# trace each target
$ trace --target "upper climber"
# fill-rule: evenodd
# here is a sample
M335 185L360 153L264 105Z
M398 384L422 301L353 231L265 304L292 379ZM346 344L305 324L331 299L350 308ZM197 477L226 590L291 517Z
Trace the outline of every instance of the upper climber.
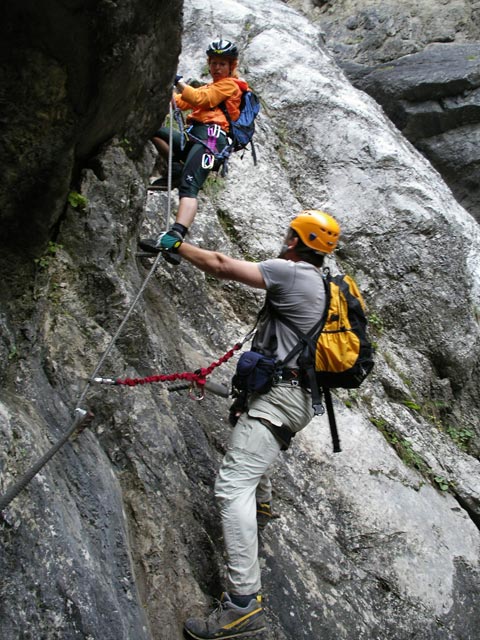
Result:
M206 85L195 88L185 83L178 74L175 80L176 93L174 95L176 106L183 111L192 110L187 117L187 134L183 149L182 140L184 132L172 131L172 184L179 187L180 202L175 222L169 231L162 234L157 238L140 240L139 246L148 251L164 251L167 259L177 264L180 256L170 253L179 240L183 240L196 215L198 204L197 196L214 165L213 155L208 153L209 149L215 153L220 152L228 143L229 121L221 106L224 104L231 120L236 120L239 116L242 93L249 89L247 82L239 78L237 73L238 59L238 50L236 45L227 40L218 40L210 43L206 51L210 75L214 81ZM169 153L169 143L170 127L162 127L154 137L153 142L161 155L167 159ZM160 182L166 183L163 177Z

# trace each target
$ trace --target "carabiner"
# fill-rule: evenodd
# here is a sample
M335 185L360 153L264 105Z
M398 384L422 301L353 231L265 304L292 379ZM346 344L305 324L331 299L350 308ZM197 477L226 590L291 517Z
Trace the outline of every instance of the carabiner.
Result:
M202 161L201 165L203 169L211 170L213 168L215 159L213 155L208 153L204 153L202 157Z
M192 400L196 401L200 401L204 399L205 395L204 390L204 385L200 388L198 384L199 383L193 382L189 390L189 398ZM196 388L197 392L195 394L195 390Z

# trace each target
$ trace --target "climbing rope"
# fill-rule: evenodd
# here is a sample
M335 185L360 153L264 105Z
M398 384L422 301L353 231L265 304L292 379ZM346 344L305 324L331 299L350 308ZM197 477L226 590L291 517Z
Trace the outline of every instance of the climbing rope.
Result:
M207 376L211 374L215 368L226 362L234 355L235 351L241 349L245 341L249 339L251 332L248 333L246 338L236 344L220 358L205 368L201 368L193 372L187 372L167 374L161 374L138 378L110 379L112 378L94 378L94 382L105 384L120 385L134 387L134 386L160 382L168 382L178 380L184 380L201 387L205 386Z
M77 402L73 420L69 428L61 438L33 465L0 497L0 516L6 521L6 517L2 512L10 503L27 485L33 478L68 440L81 430L87 419L93 417L87 410L81 408L91 384L94 382L100 370L111 351L140 298L154 274L163 255L159 251L140 289L117 330L99 361L94 371L88 380ZM168 168L168 199L166 221L166 230L168 229L171 213L171 190L172 168L172 146L173 132L172 101L169 109L170 117Z
M173 96L169 104L169 148L168 152L167 175L167 186L168 192L166 217L165 222L165 231L168 231L170 221L171 217L172 185L173 144L173 119L174 107L176 108Z

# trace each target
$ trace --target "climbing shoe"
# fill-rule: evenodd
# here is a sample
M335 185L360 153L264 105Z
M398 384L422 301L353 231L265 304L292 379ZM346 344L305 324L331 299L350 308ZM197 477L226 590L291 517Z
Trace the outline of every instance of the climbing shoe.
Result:
M272 512L271 503L269 502L258 503L258 501L256 505L257 509L257 525L258 529L263 529L269 523L274 519L279 518L279 515Z
M262 529L271 521L272 517L271 505L270 502L265 502L263 503L257 503L256 507L257 509L256 514L257 512L257 525L258 529Z
M258 638L266 628L265 619L260 596L253 597L247 607L239 607L234 604L227 593L223 593L219 605L206 619L190 618L185 622L184 629L188 636L197 640L232 638Z

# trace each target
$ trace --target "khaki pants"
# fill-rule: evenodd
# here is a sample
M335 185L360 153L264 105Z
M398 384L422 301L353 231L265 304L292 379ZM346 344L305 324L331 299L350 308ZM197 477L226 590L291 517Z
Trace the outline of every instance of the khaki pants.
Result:
M274 387L266 394L253 397L249 403L248 413L242 414L233 430L227 452L223 460L215 485L215 495L220 506L225 546L227 553L227 588L232 594L243 595L255 593L261 589L261 580L258 556L258 545L256 511L256 500L264 502L271 500L271 488L270 475L273 463L277 458L282 446L272 433L258 418L267 420L273 425L287 427L296 433L307 425L313 416L310 394L301 388L283 384Z

